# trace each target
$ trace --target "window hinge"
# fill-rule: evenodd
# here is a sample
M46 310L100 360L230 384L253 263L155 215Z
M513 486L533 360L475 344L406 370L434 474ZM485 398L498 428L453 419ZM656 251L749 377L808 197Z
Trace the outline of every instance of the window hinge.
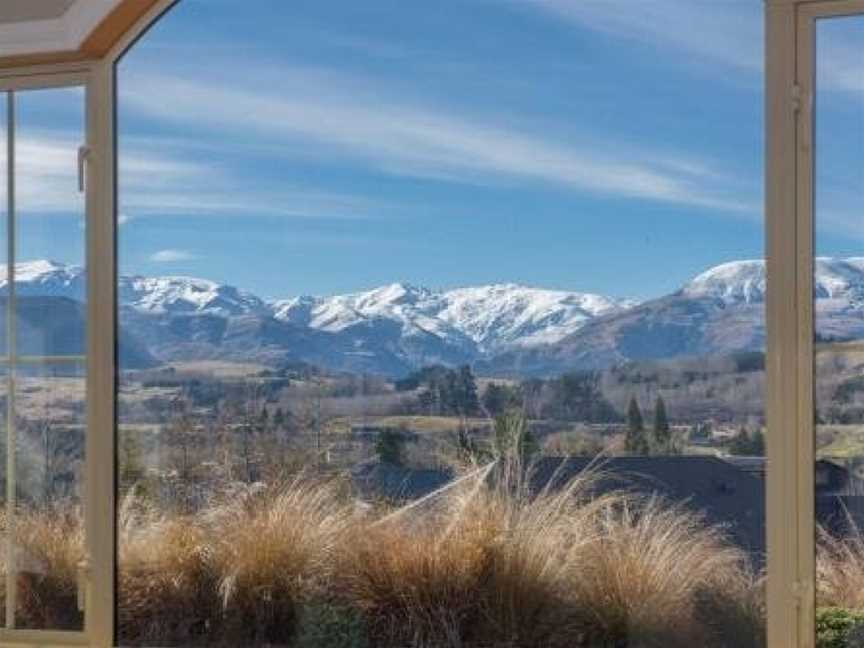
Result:
M84 193L86 186L86 166L91 150L89 146L83 145L78 148L78 189L80 193Z
M806 610L811 606L814 596L814 586L812 580L797 580L792 586L792 595L796 600L796 604L803 609Z
M802 94L802 90L799 84L795 83L792 87L791 92L792 103L793 111L796 113L800 112L801 108Z

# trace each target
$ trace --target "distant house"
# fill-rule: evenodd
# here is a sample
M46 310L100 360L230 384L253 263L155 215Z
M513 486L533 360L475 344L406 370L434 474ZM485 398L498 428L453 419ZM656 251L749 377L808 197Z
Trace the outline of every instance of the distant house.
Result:
M834 535L845 535L857 529L864 530L864 480L862 480L862 464L860 459L824 459L817 462L815 476L815 509L817 522L827 531Z
M633 493L659 497L704 515L708 522L722 526L731 540L749 554L756 565L763 564L766 547L764 485L762 480L724 460L713 456L683 455L679 456L651 456L613 457L601 460L575 457L569 458L543 457L536 462L530 478L531 489L536 492L546 488L556 489L590 468L596 470L603 476L594 487L599 494L616 490L626 490Z
M357 498L369 501L385 500L397 503L407 503L427 496L449 484L454 478L454 474L448 469L414 469L373 461L357 465L351 472L351 483Z
M670 456L666 457L614 457L599 462L586 458L540 458L532 467L528 485L533 492L560 487L588 469L599 469L605 477L594 486L598 494L615 490L624 490L647 495L656 495L703 514L709 522L723 526L731 539L751 555L755 564L763 564L765 548L764 518L765 514L763 481L719 458L703 456ZM447 486L455 476L447 469L412 469L374 462L356 466L352 473L352 481L357 497L369 501L384 499L406 503L423 498ZM495 479L493 470L489 479Z
M649 496L657 496L705 516L707 522L721 526L731 541L746 551L756 567L763 565L766 548L765 527L765 459L761 457L722 457L694 455L675 456L641 456L611 457L607 459L543 457L534 462L528 479L530 491L538 493L545 489L557 490L587 470L597 470L602 476L593 487L597 495L618 490ZM821 526L836 534L848 533L850 520L864 530L864 481L857 475L864 472L832 461L821 460L816 463L816 518ZM351 474L357 497L368 500L384 499L405 503L424 498L447 486L455 476L447 469L430 469L418 470L377 463L359 465Z

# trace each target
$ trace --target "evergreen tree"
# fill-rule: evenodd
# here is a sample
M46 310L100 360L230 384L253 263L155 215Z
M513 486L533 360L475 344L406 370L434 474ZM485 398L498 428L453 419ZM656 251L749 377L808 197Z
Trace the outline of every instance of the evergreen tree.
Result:
M765 456L766 447L765 446L765 436L763 431L760 429L755 431L751 437L751 444L752 456Z
M625 443L625 448L627 452L637 455L645 455L650 453L650 446L645 431L643 418L637 401L635 397L631 397L628 409L627 419L628 425Z
M479 410L479 402L475 380L474 376L469 365L465 365L459 368L458 378L456 382L458 395L456 408L459 414L466 416L474 414Z
M380 462L397 466L402 466L405 462L405 452L404 448L405 440L400 431L388 428L384 428L379 432L375 445L375 451Z
M729 442L728 449L729 454L739 456L764 456L765 452L765 441L764 434L760 429L750 434L746 428L742 426L737 435Z
M656 400L654 414L654 445L657 453L664 454L669 454L671 451L672 440L671 435L671 429L668 420L665 404L662 396L658 396Z

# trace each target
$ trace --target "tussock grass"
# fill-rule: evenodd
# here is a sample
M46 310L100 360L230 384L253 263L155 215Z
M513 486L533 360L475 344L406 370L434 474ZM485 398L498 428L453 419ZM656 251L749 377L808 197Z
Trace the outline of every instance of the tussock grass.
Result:
M848 522L849 530L843 537L835 537L822 527L817 532L818 543L817 560L818 605L822 606L842 608L854 610L864 610L864 533L850 518Z
M639 499L621 491L598 496L598 470L551 491L531 492L527 471L504 462L496 480L482 470L476 482L444 492L434 506L360 517L339 483L300 477L277 486L241 489L215 500L195 515L164 515L131 496L123 502L120 517L119 621L122 644L285 646L297 638L306 644L326 645L321 629L334 627L351 640L378 647L484 647L557 648L587 646L693 646L741 648L760 645L762 619L761 584L748 568L744 556L701 517L656 499ZM78 518L55 513L22 515L21 539L59 581L55 591L73 594L72 599L29 599L62 618L74 604L75 568L82 552Z
M346 542L354 520L353 513L337 482L313 480L301 476L277 488L260 490L219 507L209 515L206 524L215 540L217 567L220 575L218 589L224 615L225 632L238 640L250 643L276 643L295 633L298 615L303 604L323 594L331 573L337 548Z
M217 594L218 574L214 557L213 539L205 530L197 516L166 517L142 504L131 494L122 503L119 518L119 529L118 622L120 635L127 644L145 643L170 644L181 638L199 637L214 627L219 615L219 603Z
M31 512L16 518L15 535L17 539L16 564L18 575L18 613L16 621L19 627L65 630L80 630L83 626L83 616L77 608L77 574L84 555L84 536L78 511L55 508ZM3 557L3 572L5 576L5 544L1 549ZM5 602L5 588L0 598Z
M728 544L719 529L713 528L699 516L654 498L640 501L625 498L602 511L597 518L598 531L595 541L586 545L571 568L575 598L579 607L588 612L593 622L592 631L606 640L625 641L629 638L638 638L643 645L670 646L709 645L710 634L699 614L700 597L710 594L717 609L721 606L725 595L741 582L734 579L745 569L746 558L741 551Z

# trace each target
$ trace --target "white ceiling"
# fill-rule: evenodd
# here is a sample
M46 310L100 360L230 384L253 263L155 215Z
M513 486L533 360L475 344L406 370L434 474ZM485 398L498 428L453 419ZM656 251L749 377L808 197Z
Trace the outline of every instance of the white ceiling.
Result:
M0 56L22 56L78 50L82 43L97 25L98 25L121 0L0 0Z
M8 23L61 18L75 0L4 0L0 5L0 23Z

